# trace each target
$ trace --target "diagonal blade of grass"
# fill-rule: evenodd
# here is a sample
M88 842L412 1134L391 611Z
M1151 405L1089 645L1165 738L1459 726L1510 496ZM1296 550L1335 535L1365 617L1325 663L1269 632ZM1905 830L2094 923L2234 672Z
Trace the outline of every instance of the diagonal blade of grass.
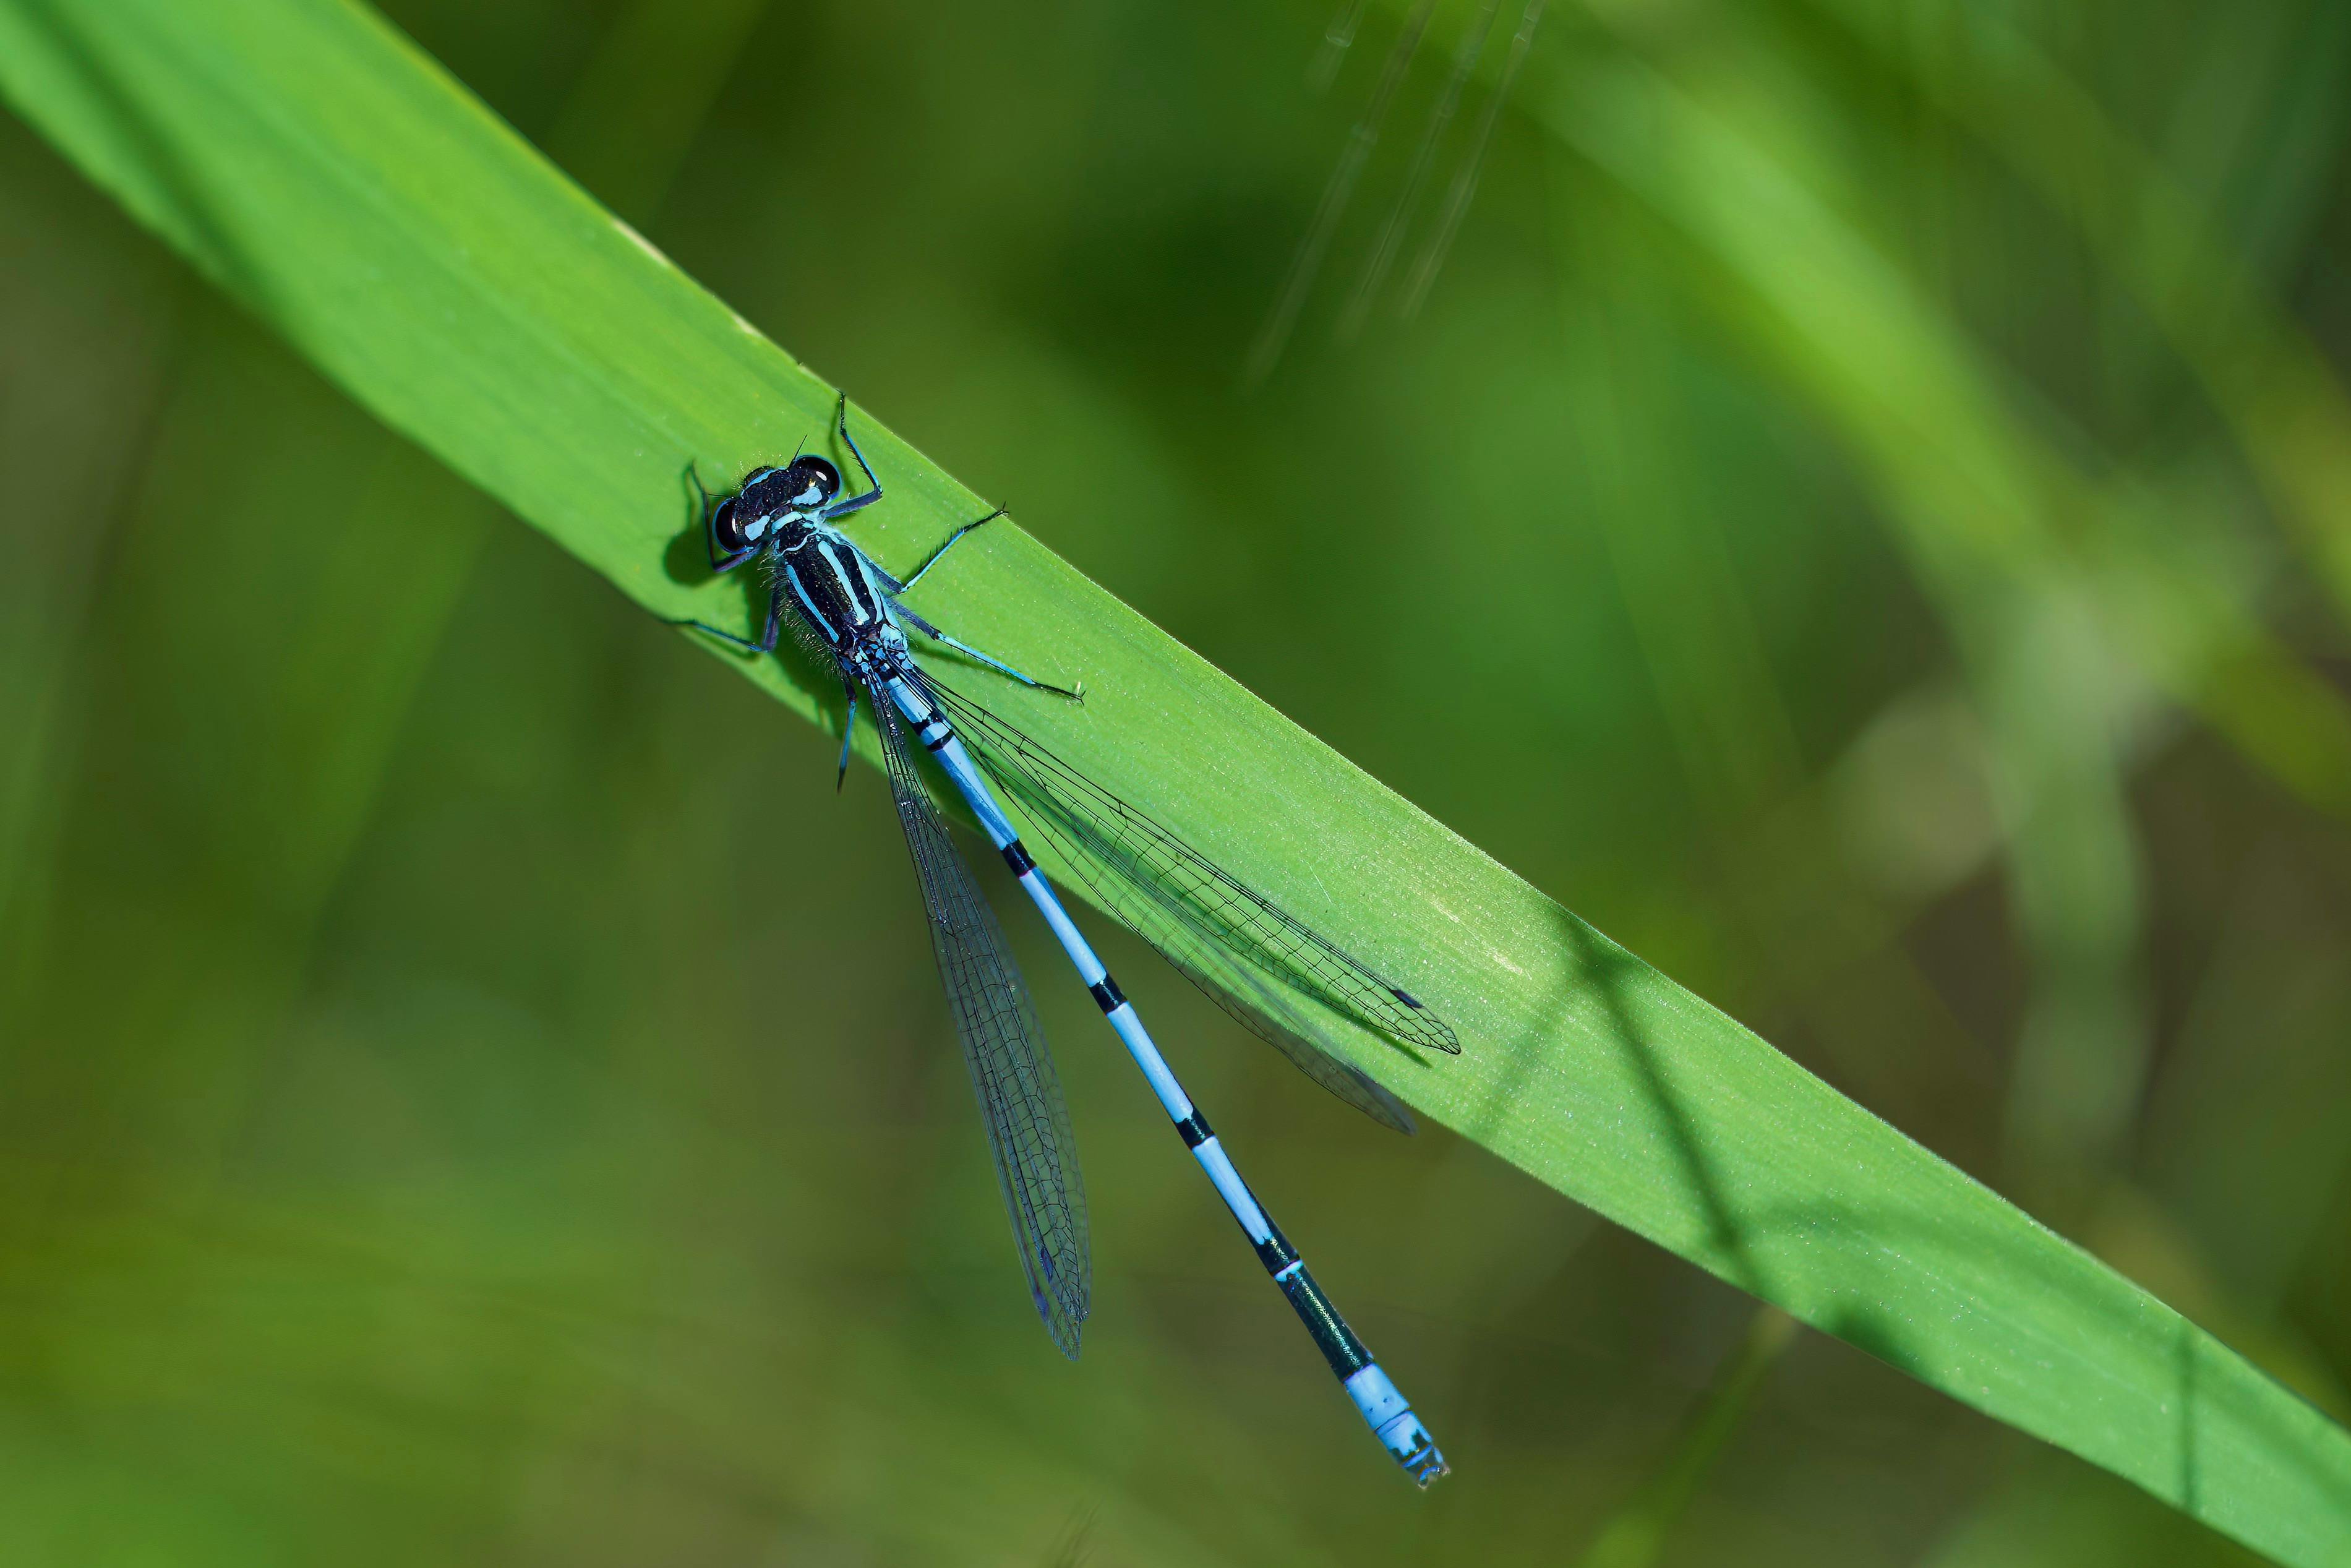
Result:
M1648 967L1309 737L1014 528L959 556L937 599L938 613L1020 662L1083 673L1093 697L1083 710L1010 704L1057 751L1157 810L1432 999L1468 1044L1462 1059L1429 1065L1359 1040L1354 1060L1401 1095L1561 1191L2005 1423L2074 1451L2284 1562L2319 1563L2351 1552L2351 1438L2164 1305L1810 1076L1734 1021ZM821 427L831 392L594 204L371 12L329 0L0 0L0 91L105 188L371 408L658 613L740 614L742 606L685 569L685 464L728 476ZM976 504L951 478L869 422L899 520L938 536ZM761 664L747 673L806 716L835 699L810 672Z

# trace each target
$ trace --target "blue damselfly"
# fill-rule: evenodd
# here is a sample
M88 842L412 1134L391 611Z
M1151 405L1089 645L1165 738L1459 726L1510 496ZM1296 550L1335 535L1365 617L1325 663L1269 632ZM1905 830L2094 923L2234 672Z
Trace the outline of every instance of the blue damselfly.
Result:
M998 1175L1034 1301L1058 1347L1074 1358L1090 1301L1087 1211L1068 1113L1031 1001L994 918L924 781L914 742L932 757L1040 912L1170 1117L1376 1437L1423 1487L1447 1469L1426 1430L1266 1214L1032 858L998 793L1000 789L1106 907L1234 1016L1335 1095L1397 1131L1413 1130L1406 1108L1375 1082L1326 1050L1293 995L1323 1004L1401 1043L1458 1054L1453 1030L1419 1001L971 698L939 681L914 661L906 629L1026 686L1078 701L1078 692L1041 682L952 636L908 607L904 598L968 532L1003 515L1000 509L956 529L903 582L881 568L834 525L882 498L883 487L847 430L845 397L835 422L869 488L846 497L835 465L812 454L752 472L734 495L703 509L712 568L721 573L758 561L769 574L765 631L754 640L698 621L678 622L758 653L773 651L786 627L841 676L846 697L841 776L861 702L872 706L887 776L925 897L937 963L986 1122Z

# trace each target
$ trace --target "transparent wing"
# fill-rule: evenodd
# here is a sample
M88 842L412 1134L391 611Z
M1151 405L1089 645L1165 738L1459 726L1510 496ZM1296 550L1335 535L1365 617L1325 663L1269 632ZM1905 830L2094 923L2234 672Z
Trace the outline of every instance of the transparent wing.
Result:
M1393 1096L1328 1052L1319 1033L1268 979L1328 1005L1400 1043L1458 1055L1459 1044L1451 1028L1415 998L1199 853L1158 823L1070 768L1038 742L975 703L925 676L925 688L946 709L983 768L1026 808L1030 821L1064 855L1111 913L1144 938L1237 1019L1282 1051L1314 1081L1384 1124L1409 1131L1411 1119Z
M1231 1017L1280 1051L1299 1070L1331 1093L1394 1130L1410 1135L1417 1127L1406 1106L1374 1081L1324 1049L1311 1026L1264 977L1219 952L1146 892L1141 894L1113 877L1096 878L1103 863L1045 818L1036 817L1040 831L1097 890L1117 916Z
M1005 946L1000 929L916 770L899 716L885 696L873 695L886 770L924 896L935 953L981 1108L1002 1192L1035 1303L1056 1344L1072 1359L1079 1354L1081 1326L1089 1311L1090 1263L1085 1203L1068 1112L1029 993Z

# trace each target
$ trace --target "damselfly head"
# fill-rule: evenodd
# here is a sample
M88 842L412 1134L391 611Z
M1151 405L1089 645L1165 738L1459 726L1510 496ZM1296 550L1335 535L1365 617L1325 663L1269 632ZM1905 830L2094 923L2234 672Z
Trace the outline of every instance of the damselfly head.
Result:
M721 549L731 553L757 546L782 532L790 515L810 515L833 498L841 489L841 475L832 464L819 456L800 455L786 467L764 466L748 475L739 493L718 504L713 515L712 528Z
M840 473L831 463L820 456L803 455L797 458L782 473L779 486L781 505L795 510L806 510L826 504L839 493L841 483Z

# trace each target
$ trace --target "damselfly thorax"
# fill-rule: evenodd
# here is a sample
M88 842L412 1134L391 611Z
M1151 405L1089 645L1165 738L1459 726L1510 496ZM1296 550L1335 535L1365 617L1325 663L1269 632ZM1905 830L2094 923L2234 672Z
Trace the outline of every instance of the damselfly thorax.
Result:
M845 657L879 639L904 644L894 625L890 608L862 552L833 528L792 517L769 550L770 570L780 575L793 604L821 639L838 654Z

